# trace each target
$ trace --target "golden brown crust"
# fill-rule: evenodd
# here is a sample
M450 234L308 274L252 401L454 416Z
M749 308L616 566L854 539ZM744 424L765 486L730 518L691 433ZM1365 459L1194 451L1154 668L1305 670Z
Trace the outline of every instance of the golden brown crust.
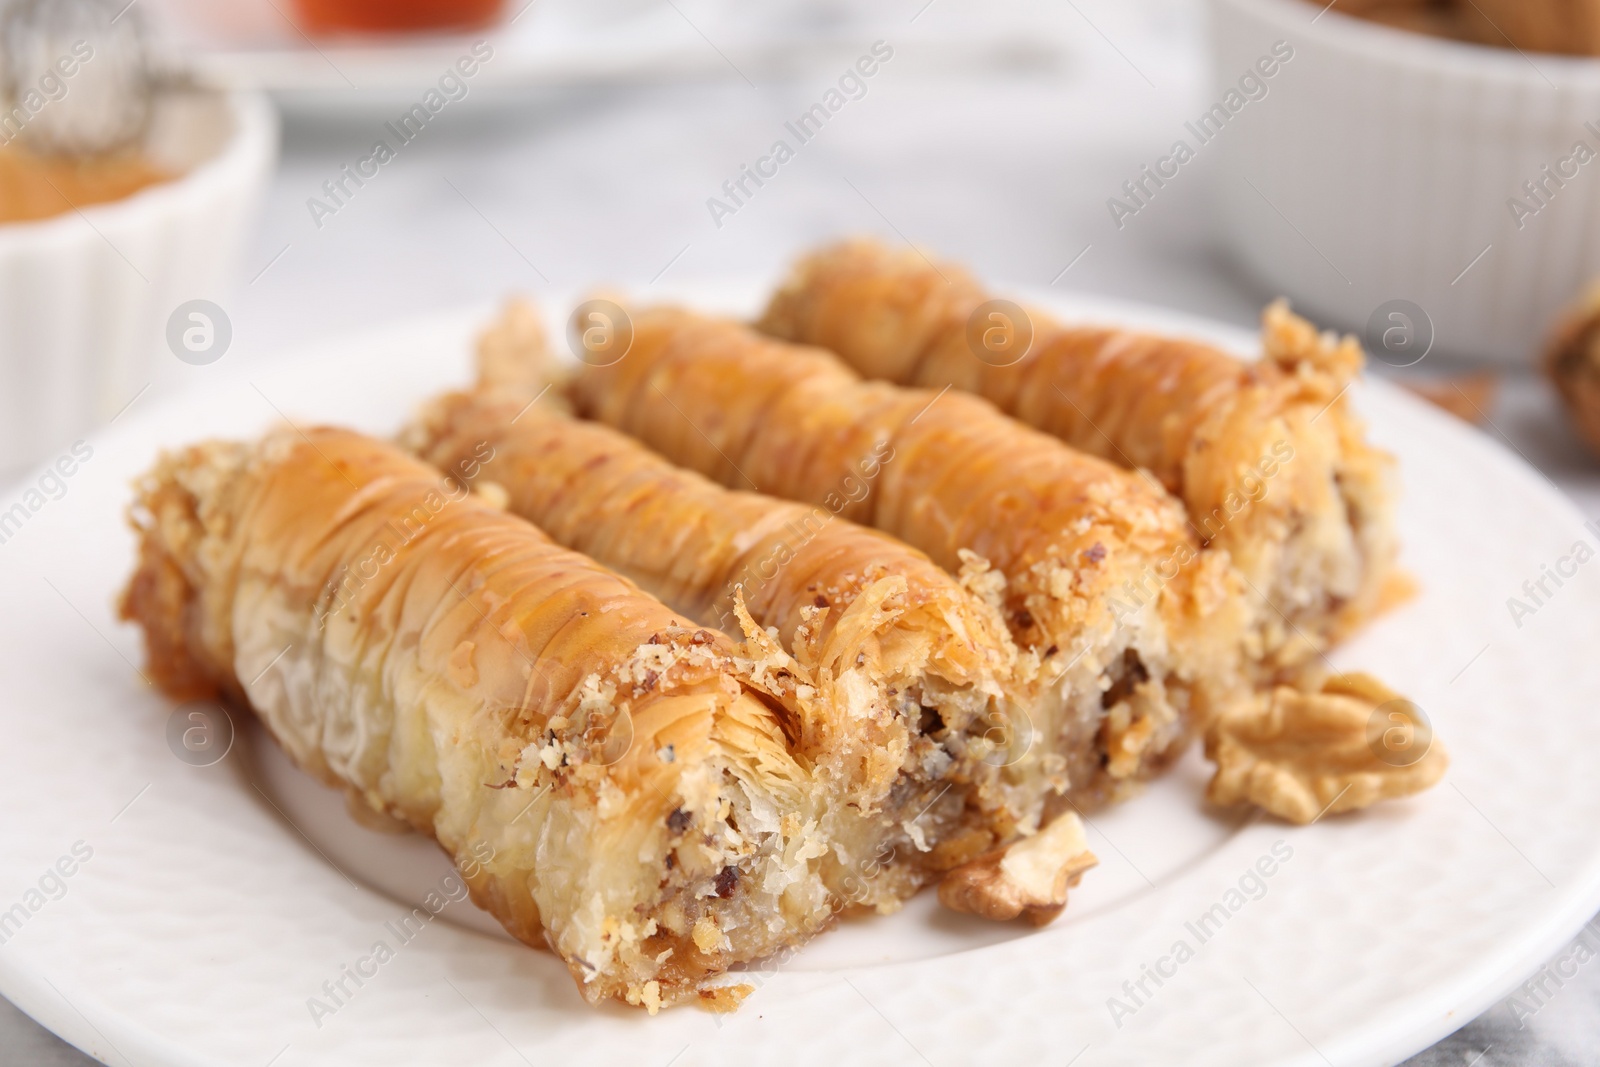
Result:
M471 481L504 487L510 507L560 542L624 573L693 619L738 633L735 592L739 590L757 632L770 628L820 692L798 734L799 749L816 769L834 815L828 824L839 856L891 853L897 858L869 879L849 863L829 872L840 897L888 910L932 873L1037 824L1044 798L1045 780L1033 765L1003 770L988 735L1006 736L1016 652L998 615L920 553L885 535L838 518L825 509L726 489L670 463L609 427L571 419L519 398L476 393L440 397L407 436L428 460ZM915 840L899 824L916 818ZM966 852L948 847L960 837Z
M1085 801L1109 798L1180 745L1190 721L1235 684L1237 633L1226 572L1200 559L1177 507L1158 487L1009 420L977 398L864 382L826 353L764 339L739 325L669 308L635 313L633 346L627 358L610 368L580 368L569 390L580 413L622 429L672 459L725 483L817 504L909 542L954 574L963 571L973 553L992 564L1005 583L997 598L1018 645L1038 658L1040 735ZM1104 756L1107 741L1127 741L1139 758L1112 766ZM1105 722L1125 724L1114 739L1100 736Z
M119 599L120 618L139 623L144 629L146 651L146 672L160 689L175 699L194 699L217 696L227 683L216 665L203 660L201 650L191 647L188 636L193 627L194 595L190 584L170 552L152 539L141 540L136 571Z
M282 431L253 446L212 443L167 456L143 479L134 516L142 562L124 599L124 615L144 626L155 675L186 694L196 679L244 698L301 767L358 794L368 805L436 837L462 870L475 898L521 939L557 950L589 1000L612 996L651 1008L693 996L706 978L801 940L826 924L832 911L816 869L824 848L812 810L809 771L792 755L784 730L805 714L781 694L761 691L739 651L722 635L694 627L620 577L554 544L527 523L470 497L462 487L384 444L338 430ZM732 934L705 948L689 936L694 923L707 918Z
M1333 343L1276 304L1264 315L1265 361L1245 364L1206 344L1112 328L1064 326L1038 310L1028 312L1032 345L1015 357L979 359L968 337L968 322L989 297L973 278L948 263L936 268L916 253L894 253L872 242L854 241L826 248L802 260L769 305L761 327L776 337L827 346L865 375L930 388L954 387L979 394L1014 416L1083 450L1128 468L1148 471L1182 499L1201 542L1222 549L1266 605L1256 612L1249 651L1268 673L1293 670L1309 656L1370 616L1395 555L1388 457L1369 447L1345 394L1363 360L1353 341Z

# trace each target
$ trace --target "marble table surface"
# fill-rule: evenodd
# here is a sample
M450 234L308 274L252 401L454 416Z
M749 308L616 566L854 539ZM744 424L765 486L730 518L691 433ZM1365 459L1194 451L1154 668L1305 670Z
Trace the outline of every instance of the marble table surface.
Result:
M479 94L454 108L319 228L306 204L343 165L365 153L388 113L355 101L333 110L297 104L286 113L283 159L237 286L224 306L235 327L231 360L269 362L283 351L327 335L487 300L521 289L615 282L638 290L664 277L771 276L797 251L829 236L860 231L921 243L967 262L986 276L1147 302L1248 326L1272 293L1240 274L1219 248L1204 158L1123 232L1109 224L1105 202L1200 101L1207 88L1203 10L1188 0L1085 0L1052 7L896 0L861 16L827 7L835 55L795 64L753 66L717 48L716 23L690 25L686 44L719 52L698 75L620 85ZM1482 1064L1568 1065L1600 1063L1600 966L1583 967L1533 1019L1507 1001L1408 1062L1419 1067ZM1600 519L1600 469L1556 414L1549 388L1528 369L1503 372L1489 432L1541 469L1592 517ZM772 142L785 121L810 106L847 65L881 39L896 49L869 87L733 214L714 219L706 201ZM91 1062L0 1000L0 1064L67 1065ZM1439 354L1417 370L1451 374L1467 369Z

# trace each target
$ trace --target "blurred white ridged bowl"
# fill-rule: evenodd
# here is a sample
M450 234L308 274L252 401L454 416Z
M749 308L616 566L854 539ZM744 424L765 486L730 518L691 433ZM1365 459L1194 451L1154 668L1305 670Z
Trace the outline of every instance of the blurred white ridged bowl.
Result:
M1534 353L1559 309L1600 271L1600 157L1587 164L1519 228L1508 202L1515 196L1535 207L1521 186L1569 154L1580 140L1600 154L1600 135L1584 128L1589 121L1600 131L1600 61L1469 45L1375 25L1301 0L1211 0L1216 99L1279 40L1290 42L1296 55L1270 82L1270 94L1234 115L1217 139L1220 204L1229 242L1238 261L1265 286L1333 325L1364 333L1376 310L1392 300L1411 301L1432 319L1435 351L1521 363Z
M194 299L219 299L226 290L276 160L278 132L276 115L264 96L193 91L162 94L144 148L150 159L182 175L123 199L33 222L0 224L0 472L11 472L38 460L112 417L152 381L157 358L175 359L165 348L166 321L179 304Z

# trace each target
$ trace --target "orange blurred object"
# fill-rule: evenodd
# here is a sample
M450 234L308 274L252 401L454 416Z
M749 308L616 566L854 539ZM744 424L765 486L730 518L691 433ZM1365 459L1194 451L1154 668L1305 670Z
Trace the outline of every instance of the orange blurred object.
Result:
M1468 423L1481 424L1488 421L1487 411L1494 405L1499 383L1497 374L1479 373L1400 382L1407 390Z
M177 177L145 161L136 152L86 159L79 159L36 155L16 144L0 148L0 224L38 220L64 214L77 208L123 199L149 186Z
M504 10L506 0L295 0L303 28L312 33L390 32L450 29L464 30L485 26L497 19Z

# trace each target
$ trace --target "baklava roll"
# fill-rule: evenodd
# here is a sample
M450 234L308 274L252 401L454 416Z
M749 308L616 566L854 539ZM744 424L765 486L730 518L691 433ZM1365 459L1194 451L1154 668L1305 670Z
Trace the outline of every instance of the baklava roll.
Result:
M532 521L555 540L623 573L691 619L738 633L740 605L794 657L817 690L816 715L801 722L797 748L816 774L830 851L824 875L851 902L891 911L928 879L1037 827L1048 783L1026 728L1013 723L1015 650L997 613L921 553L885 535L838 518L825 509L728 489L668 462L620 432L517 399L478 393L451 394L434 402L407 435L424 459L463 478L504 488L510 510Z
M1033 679L1032 714L1046 764L1081 806L1114 799L1175 756L1195 725L1238 692L1236 597L1228 567L1201 557L1173 500L1136 477L1015 422L977 398L864 382L825 351L771 341L739 325L670 308L635 313L629 354L611 366L579 366L568 388L579 413L621 429L673 460L724 483L822 506L842 518L875 527L920 549L999 606L1020 650L1023 673Z
M138 568L124 594L121 612L144 628L151 676L174 696L224 694L248 705L300 766L374 809L432 835L463 871L474 898L520 940L558 952L588 1001L615 998L649 1008L696 997L724 1006L739 993L711 981L731 966L795 945L826 925L834 909L819 868L827 847L815 811L815 783L787 737L802 717L794 696L755 685L750 665L726 635L692 625L626 580L552 540L391 446L346 431L278 431L257 444L212 442L167 455L141 480L132 517L140 539Z
M1248 633L1248 657L1268 676L1294 668L1371 617L1399 587L1392 583L1396 551L1391 457L1369 445L1346 391L1363 366L1363 354L1353 338L1336 343L1276 303L1264 315L1265 359L1246 363L1206 344L1116 328L1062 325L1041 312L985 307L990 297L970 275L947 263L936 267L916 252L893 252L871 241L850 241L826 248L801 261L768 306L759 328L776 337L829 348L864 376L930 388L953 387L980 395L1022 421L1121 466L1149 471L1183 501L1201 544L1225 550L1252 592L1257 606Z

